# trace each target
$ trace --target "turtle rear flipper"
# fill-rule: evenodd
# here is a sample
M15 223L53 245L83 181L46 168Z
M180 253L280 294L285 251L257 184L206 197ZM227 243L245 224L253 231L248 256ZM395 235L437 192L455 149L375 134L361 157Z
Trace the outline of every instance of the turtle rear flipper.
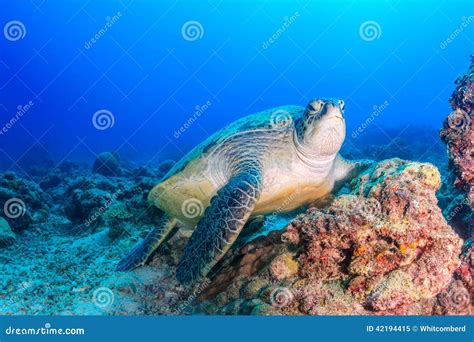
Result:
M252 166L234 175L225 186L220 189L212 199L210 205L206 210L204 216L199 222L187 244L177 270L177 279L183 283L190 283L206 276L212 268L222 257L233 244L253 211L261 193L261 174L260 169Z
M171 237L177 222L176 218L170 218L167 214L163 214L157 226L149 232L143 241L132 250L130 254L121 260L116 267L116 271L128 271L144 265L156 249Z

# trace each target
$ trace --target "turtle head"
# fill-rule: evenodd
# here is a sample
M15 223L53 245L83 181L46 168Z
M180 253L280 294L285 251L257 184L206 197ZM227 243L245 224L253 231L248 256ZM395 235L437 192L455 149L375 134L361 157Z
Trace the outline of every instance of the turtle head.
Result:
M295 131L295 142L299 151L310 157L312 156L329 157L333 156L338 153L345 138L344 101L339 99L313 99L308 104L303 115L296 124Z

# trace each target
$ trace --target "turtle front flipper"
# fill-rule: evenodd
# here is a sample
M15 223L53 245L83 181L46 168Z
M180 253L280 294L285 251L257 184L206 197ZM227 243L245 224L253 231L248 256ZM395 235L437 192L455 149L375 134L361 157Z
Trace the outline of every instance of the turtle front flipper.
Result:
M359 175L370 167L376 163L372 160L364 159L362 160L350 161L338 156L335 161L335 191L343 187L343 185Z
M189 283L205 277L216 263L217 263L233 244L253 211L261 193L261 175L260 168L247 166L233 176L226 185L221 188L213 198L187 244L177 270L177 278L182 283Z
M130 254L121 260L116 267L116 271L128 271L144 265L148 259L156 249L172 235L171 233L176 226L177 220L168 216L167 214L163 214L157 226L149 232L143 241L132 250Z

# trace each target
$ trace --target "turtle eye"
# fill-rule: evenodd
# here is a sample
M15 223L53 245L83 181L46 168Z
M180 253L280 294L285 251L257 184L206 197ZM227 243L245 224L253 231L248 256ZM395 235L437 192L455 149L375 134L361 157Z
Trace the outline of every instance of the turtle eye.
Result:
M319 100L308 104L308 110L309 110L311 114L316 114L320 112L322 108L323 103L321 103L323 102Z
M344 112L345 104L343 100L339 100L339 106L342 112L343 110Z

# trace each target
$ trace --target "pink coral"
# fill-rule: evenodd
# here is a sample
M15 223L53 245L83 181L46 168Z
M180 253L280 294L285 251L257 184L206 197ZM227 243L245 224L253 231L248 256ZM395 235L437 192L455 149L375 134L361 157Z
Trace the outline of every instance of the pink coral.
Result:
M437 311L448 314L472 312L474 293L474 283L473 279L474 273L473 257L474 219L473 211L474 207L474 130L473 126L474 106L474 56L473 54L469 70L456 80L456 87L450 99L450 103L453 111L446 119L440 134L443 141L447 144L449 155L451 172L454 176L453 185L460 190L465 198L456 204L449 219L451 224L458 229L463 236L467 238L466 245L461 256L461 265L455 272L453 281L448 290L439 295L440 307ZM452 291L456 294L463 293L468 295L468 305L463 302L453 306L451 301L445 299L452 298ZM466 306L470 309L466 312ZM468 209L459 210L464 207Z
M474 56L473 54L470 68L465 74L459 77L456 81L457 86L451 97L450 101L453 111L446 119L440 134L441 138L448 146L450 161L456 178L454 184L459 188L466 192L472 208L474 207L474 131L473 127L474 105Z
M283 232L279 241L274 239L271 250L267 249L267 263L263 263L251 273L245 272L245 264L233 263L221 271L217 279L224 279L226 274L236 276L243 269L246 277L232 283L239 288L246 288L247 283L259 280L260 291L254 290L253 303L258 307L253 313L267 312L275 315L275 311L286 314L358 314L362 313L385 314L389 313L404 314L412 313L414 305L435 299L450 283L453 272L460 264L458 256L462 242L447 224L438 206L435 194L441 183L439 172L433 165L392 159L380 163L353 181L351 194L338 196L329 207L323 210L312 208L292 222ZM248 311L249 301L228 292L217 283L210 283L210 289L220 289L205 297L210 302L217 292L226 293L225 301L219 303L225 312L242 313L243 308ZM292 301L269 310L265 305L272 305L271 294L282 288L291 295ZM288 260L294 260L291 255L297 255L298 273L287 272ZM261 243L269 243L268 239L253 241L251 251L257 251L256 246ZM420 304L420 310L429 311Z

